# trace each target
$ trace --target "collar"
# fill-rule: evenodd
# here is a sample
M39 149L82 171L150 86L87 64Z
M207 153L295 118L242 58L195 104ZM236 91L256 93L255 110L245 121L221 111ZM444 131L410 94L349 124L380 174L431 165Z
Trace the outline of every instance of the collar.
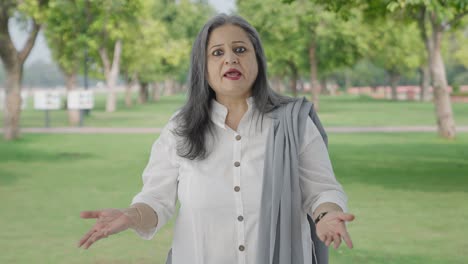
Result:
M214 99L212 99L211 104L211 119L214 124L224 129L226 129L227 128L225 123L228 112L228 111L227 107L223 105ZM246 100L248 107L247 111L244 115L250 114L251 110L252 109L254 104L254 100L252 96L251 96L246 99Z

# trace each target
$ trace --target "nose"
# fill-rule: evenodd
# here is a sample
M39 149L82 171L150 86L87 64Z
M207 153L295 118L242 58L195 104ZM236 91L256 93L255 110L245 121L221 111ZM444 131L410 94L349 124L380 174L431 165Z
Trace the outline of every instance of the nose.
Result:
M236 64L238 63L238 59L237 55L234 52L230 51L232 52L226 52L225 55L225 62L224 62L226 65L231 63L232 64Z

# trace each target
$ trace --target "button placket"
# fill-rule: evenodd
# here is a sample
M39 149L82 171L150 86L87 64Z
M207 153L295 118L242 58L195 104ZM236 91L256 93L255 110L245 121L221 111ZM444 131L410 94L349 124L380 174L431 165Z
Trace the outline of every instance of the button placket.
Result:
M236 206L236 213L237 217L234 219L236 222L238 235L238 251L240 255L239 260L239 264L244 264L246 260L245 257L245 248L246 250L245 241L245 230L243 218L244 212L243 208L242 195L241 176L242 164L241 160L242 140L242 136L235 134L233 142L234 146L233 151L233 163L234 177L233 181L234 185L233 187Z

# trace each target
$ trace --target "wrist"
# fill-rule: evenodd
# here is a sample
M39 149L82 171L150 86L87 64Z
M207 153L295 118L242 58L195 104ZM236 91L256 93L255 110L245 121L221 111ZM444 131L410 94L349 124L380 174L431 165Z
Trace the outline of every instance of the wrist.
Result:
M139 224L141 221L141 214L137 208L135 207L130 207L128 208L120 209L120 211L130 219L129 228L136 228Z
M318 215L314 220L315 225L317 225L320 220L329 212L327 211L323 212L322 212L319 214Z

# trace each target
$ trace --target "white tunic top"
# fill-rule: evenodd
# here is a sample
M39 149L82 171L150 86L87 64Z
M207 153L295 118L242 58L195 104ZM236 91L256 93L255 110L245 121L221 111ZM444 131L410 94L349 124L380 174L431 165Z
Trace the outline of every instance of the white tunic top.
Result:
M172 249L172 264L192 264L254 264L256 257L257 236L266 140L272 121L268 115L261 119L253 106L253 98L247 99L248 110L241 120L236 132L224 124L228 109L213 99L211 119L215 124L215 137L208 139L207 144L211 152L205 160L193 161L179 157L176 153L176 136L169 132L176 126L173 120L169 121L152 147L150 159L142 175L144 185L141 192L133 198L132 203L146 203L158 213L159 222L156 228L147 232L136 231L144 239L152 239L156 232L163 227L175 212L177 198L181 206L176 219ZM335 178L326 147L314 123L309 119L306 128L304 143L301 147L299 165L304 217L302 222L305 263L312 263L312 244L307 218L321 203L330 202L337 204L346 212L347 198L341 186Z

